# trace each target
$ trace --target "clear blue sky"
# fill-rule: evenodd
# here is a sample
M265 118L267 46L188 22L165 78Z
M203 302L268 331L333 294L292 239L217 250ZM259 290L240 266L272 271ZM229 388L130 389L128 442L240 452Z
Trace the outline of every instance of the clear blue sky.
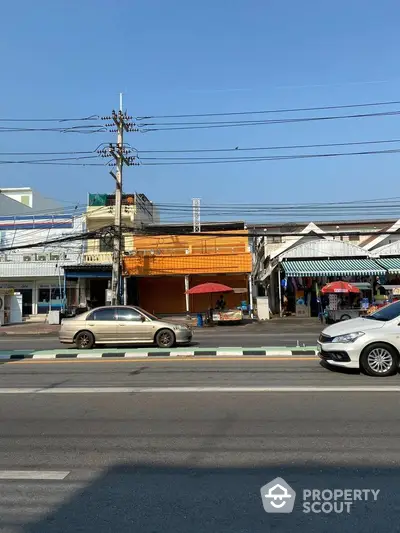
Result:
M72 0L59 2L21 0L2 4L0 117L62 117L109 113L119 102L119 92L123 90L127 111L134 115L221 112L357 103L400 99L399 40L400 2L393 0L367 3L361 0L320 1L274 0L205 0L198 2L183 0ZM155 202L189 202L198 195L206 203L306 202L400 196L398 171L400 154L331 159L189 166L134 167L125 171L125 190L143 192ZM400 116L354 120L177 132L131 133L125 139L140 150L261 146L337 142L400 138ZM2 165L1 186L31 186L54 198L85 201L87 192L112 192L113 182L106 168L23 165ZM30 151L89 150L115 137L106 133L86 136L49 133L0 133L0 151Z

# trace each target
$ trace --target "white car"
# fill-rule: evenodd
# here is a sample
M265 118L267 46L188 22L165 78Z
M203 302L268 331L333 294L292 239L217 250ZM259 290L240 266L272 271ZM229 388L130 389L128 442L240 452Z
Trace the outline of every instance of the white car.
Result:
M397 372L400 359L400 300L367 316L341 322L330 326L323 330L317 342L319 357L331 365L356 369L361 368L371 376L388 376Z

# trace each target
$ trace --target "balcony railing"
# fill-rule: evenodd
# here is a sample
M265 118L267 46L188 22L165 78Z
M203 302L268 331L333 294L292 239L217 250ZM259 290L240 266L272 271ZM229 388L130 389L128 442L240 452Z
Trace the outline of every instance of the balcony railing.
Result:
M174 248L139 250L128 250L122 253L126 257L172 257L170 256L178 257L196 255L204 256L233 255L245 253L249 253L249 248L246 244L242 246L232 246L210 247L203 249L202 247ZM105 264L112 263L112 252L92 252L84 254L84 262L94 264Z
M94 252L92 253L88 253L84 254L84 261L85 263L94 264L111 264L112 262L112 252Z
M249 245L235 245L233 246L213 246L201 247L203 246L196 247L190 246L186 247L172 248L137 249L131 250L126 252L126 255L135 256L172 256L197 255L214 255L233 254L246 253L250 251Z

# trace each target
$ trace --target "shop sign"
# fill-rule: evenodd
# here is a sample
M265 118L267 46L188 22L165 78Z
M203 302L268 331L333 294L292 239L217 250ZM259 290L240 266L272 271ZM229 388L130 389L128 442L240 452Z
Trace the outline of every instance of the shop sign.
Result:
M27 289L32 289L33 287L32 283L28 284L24 284L11 282L3 282L1 283L0 284L0 289L8 288L12 288L16 290Z

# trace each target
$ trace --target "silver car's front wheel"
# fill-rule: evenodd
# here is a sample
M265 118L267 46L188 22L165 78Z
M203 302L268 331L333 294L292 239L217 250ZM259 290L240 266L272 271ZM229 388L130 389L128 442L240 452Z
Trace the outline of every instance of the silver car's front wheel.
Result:
M175 336L173 332L171 330L167 329L162 329L157 333L156 338L156 343L158 347L163 348L171 348L175 343Z
M361 364L366 373L372 376L388 376L393 374L397 371L398 363L398 355L396 351L392 346L381 343L375 343L365 349L361 357Z
M75 341L75 345L76 345L78 349L90 349L93 347L95 340L93 334L89 331L80 331L76 336Z

